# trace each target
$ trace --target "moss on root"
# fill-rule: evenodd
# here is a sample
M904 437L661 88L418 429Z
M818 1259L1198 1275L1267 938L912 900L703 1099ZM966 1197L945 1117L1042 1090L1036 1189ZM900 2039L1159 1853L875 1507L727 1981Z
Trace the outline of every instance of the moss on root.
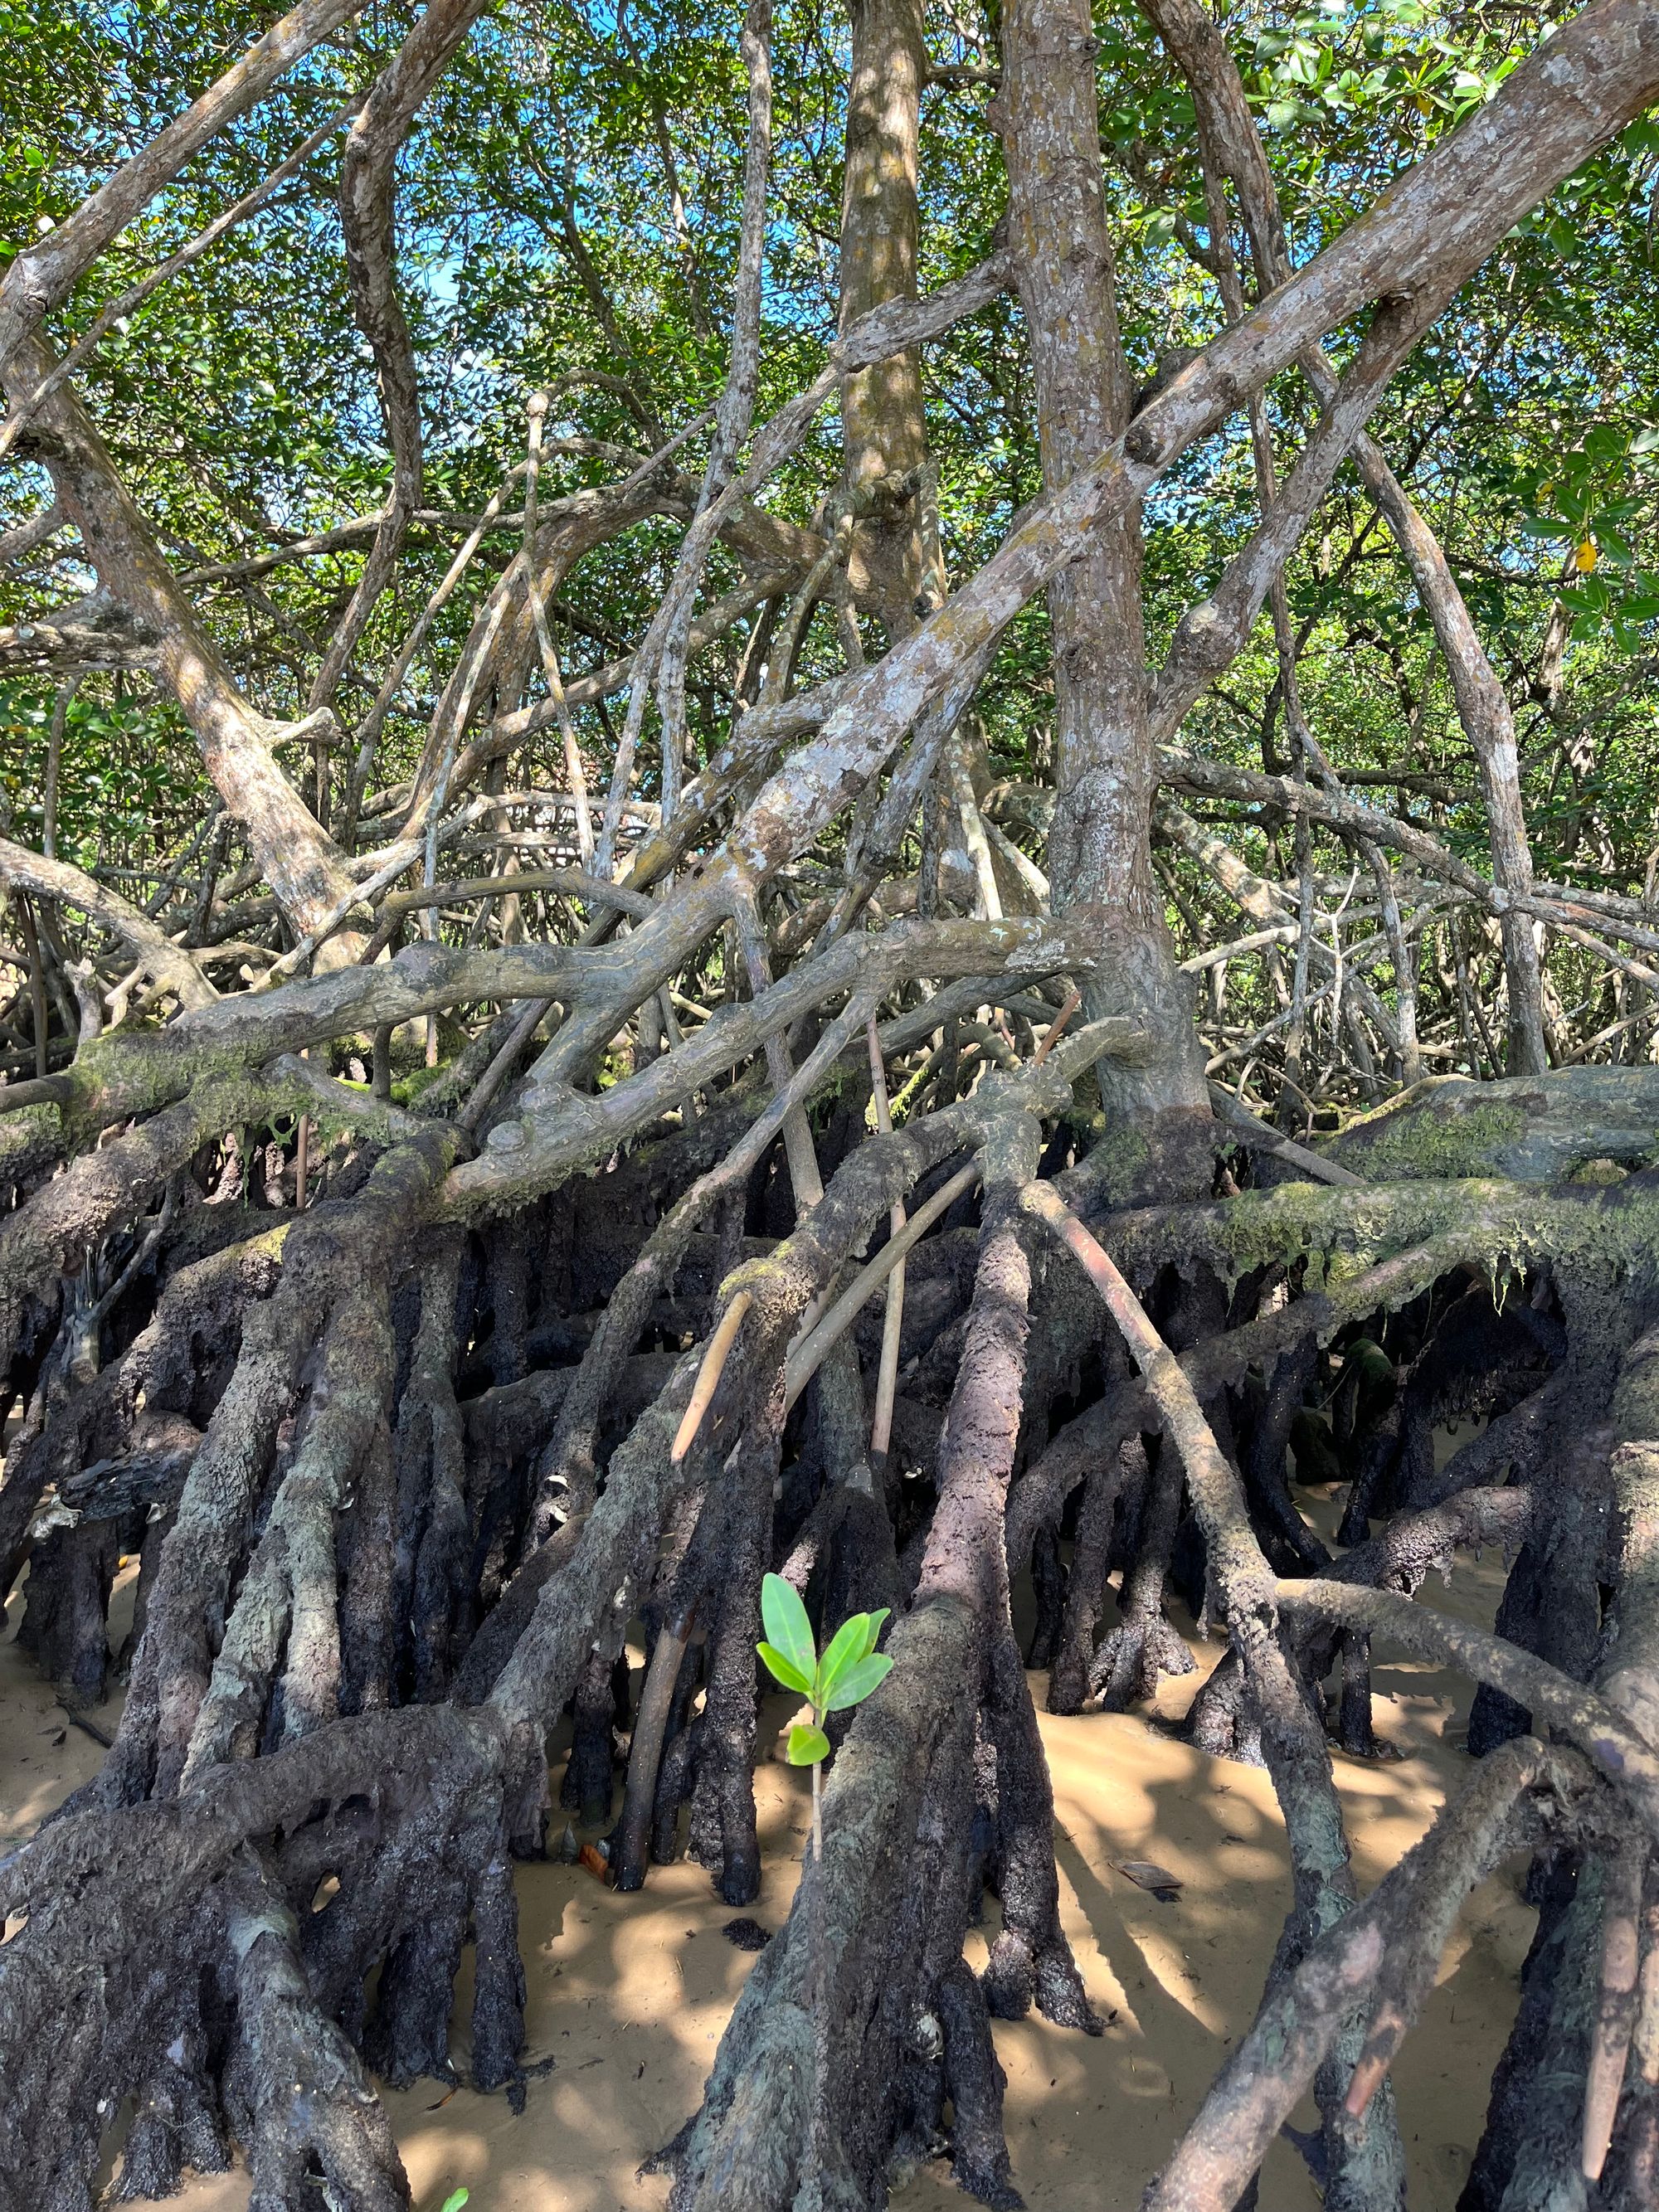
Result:
M1389 1182L1498 1176L1528 1183L1560 1181L1595 1161L1633 1169L1659 1163L1659 1067L1632 1067L1574 1066L1539 1077L1476 1083L1461 1077L1431 1078L1352 1124L1327 1147L1331 1158L1369 1179Z
M1290 1183L1210 1205L1127 1214L1110 1225L1106 1240L1124 1267L1144 1279L1158 1265L1172 1261L1185 1269L1206 1264L1233 1284L1255 1267L1306 1264L1305 1287L1335 1287L1376 1264L1421 1247L1432 1247L1437 1273L1463 1263L1480 1265L1495 1279L1548 1261L1583 1282L1619 1285L1659 1273L1659 1171L1650 1171L1608 1186L1573 1182L1548 1188L1490 1178L1404 1182L1390 1187L1333 1187Z
M1419 1085L1349 1126L1339 1151L1344 1164L1358 1166L1363 1158L1363 1172L1386 1183L1410 1180L1444 1182L1492 1173L1499 1155L1516 1145L1526 1133L1528 1116L1519 1103L1482 1098L1477 1087L1453 1079L1435 1079L1433 1086Z

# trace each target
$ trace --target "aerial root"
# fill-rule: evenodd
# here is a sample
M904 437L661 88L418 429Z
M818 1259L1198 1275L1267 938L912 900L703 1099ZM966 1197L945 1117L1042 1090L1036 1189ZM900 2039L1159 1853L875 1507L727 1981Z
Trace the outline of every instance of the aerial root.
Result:
M951 2150L953 2175L960 2188L997 2212L1018 2212L1024 2201L1013 2185L1003 2119L1003 2100L1007 2081L993 2045L986 1994L964 1960L958 1956L939 1978L933 1995L943 2036L943 2087L952 2106Z
M1060 1922L1053 1794L1026 1677L1011 1632L998 1637L989 1660L988 1735L995 1753L996 1795L994 1852L1003 1919L984 1973L985 1996L992 2015L1008 2019L1024 2017L1034 2002L1045 2018L1097 2036L1104 2030L1083 1988L1082 1980Z
M172 2026L173 2030L143 2075L110 2202L125 2203L164 2198L177 2194L186 2166L200 2174L227 2171L231 2163L220 2114L220 2098L210 2069L208 2039L197 2006L185 2006Z
M1079 1713L1091 1690L1097 1626L1105 1597L1119 1497L1125 1486L1127 1464L1133 1456L1144 1480L1145 1452L1136 1438L1086 1477L1078 1516L1072 1561L1064 1583L1064 1602L1050 1666L1048 1710L1056 1714ZM1048 1662L1047 1655L1040 1661L1034 1648L1030 1662L1034 1667ZM1042 1551L1056 1550L1051 1533Z
M753 1303L753 1294L747 1290L738 1291L724 1311L720 1323L708 1343L691 1397L675 1437L672 1455L676 1462L684 1460L691 1448L718 1387L744 1320Z
M303 2212L309 2198L312 2162L353 2212L404 2212L410 2191L384 2110L365 2078L360 2059L338 2027L319 2011L299 1953L295 1917L261 1871L245 1869L228 1877L226 1934L235 1963L238 2044L226 2088L249 2145L253 2212Z
M1650 1850L1645 1840L1619 1851L1608 1863L1602 1911L1599 2002L1593 2027L1586 2080L1581 2148L1581 2170L1591 2183L1600 2180L1612 2140L1637 2015L1639 1930L1644 1882Z
M573 1705L573 1737L560 1792L561 1808L586 1820L607 1824L611 1818L614 1776L614 1736L617 1722L617 1653L598 1647L587 1656L577 1680Z
M1291 1973L1269 1990L1251 2029L1229 2061L1144 2203L1150 2212L1229 2212L1357 2006L1365 2008L1372 2024L1349 2087L1350 2117L1370 2103L1401 2038L1431 1987L1455 1917L1469 1891L1514 1847L1534 1835L1591 1785L1583 1762L1524 1738L1495 1756L1363 1904L1353 1907L1314 1944Z
M1196 1666L1184 1642L1164 1615L1164 1595L1176 1534L1183 1480L1182 1462L1167 1438L1158 1440L1144 1491L1134 1562L1127 1572L1118 1626L1102 1641L1091 1662L1088 1687L1103 1711L1118 1711L1155 1697L1161 1678L1191 1674Z

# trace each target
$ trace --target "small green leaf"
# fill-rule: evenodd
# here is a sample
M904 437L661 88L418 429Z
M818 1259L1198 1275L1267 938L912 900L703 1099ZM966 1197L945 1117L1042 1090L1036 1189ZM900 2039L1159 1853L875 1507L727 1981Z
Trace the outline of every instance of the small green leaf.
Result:
M860 1613L850 1616L837 1632L820 1660L812 1687L813 1704L822 1709L827 1705L828 1694L844 1671L864 1656L867 1650L866 1633L868 1616Z
M817 1726L798 1723L791 1727L787 1741L787 1758L789 1763L798 1765L815 1765L828 1756L830 1747L826 1735Z
M864 1700L879 1684L893 1667L893 1660L885 1654L870 1654L848 1666L824 1698L823 1711L829 1711L845 1710Z
M470 2191L463 2185L451 2192L441 2208L441 2212L461 2212L461 2209L469 2202Z
M882 1607L861 1617L866 1624L866 1632L862 1656L866 1656L874 1650L882 1628L890 1615L890 1608Z
M800 1597L790 1583L779 1575L769 1573L763 1579L762 1589L762 1613L767 1638L809 1685L817 1669L817 1653L810 1622Z
M813 1685L811 1680L799 1670L786 1656L769 1642L763 1641L757 1647L759 1656L775 1679L787 1688L804 1696L811 1695Z

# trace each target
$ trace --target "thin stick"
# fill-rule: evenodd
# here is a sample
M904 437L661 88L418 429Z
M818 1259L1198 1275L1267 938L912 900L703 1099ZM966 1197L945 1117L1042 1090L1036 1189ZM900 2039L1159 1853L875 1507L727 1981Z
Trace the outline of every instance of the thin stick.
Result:
M901 1345L906 1269L902 1258L892 1273L888 1290L877 1388L871 1435L872 1470L878 1483L882 1476L890 1443ZM891 1134L892 1125L884 1062L873 1011L866 1030L878 1130L883 1135ZM890 1236L897 1238L907 1224L903 1202L895 1201L890 1213Z
M792 1107L783 1123L784 1145L798 1218L803 1218L823 1199L823 1187L809 1121L802 1107ZM774 980L759 911L752 896L745 896L733 902L732 917L752 995L757 999L773 986ZM769 1075L778 1094L789 1091L794 1073L786 1036L775 1033L768 1037L764 1048Z
M25 949L29 961L28 982L33 1024L36 1079L46 1079L49 1070L48 1012L43 961L31 906L27 896L20 895L18 907Z
M525 508L524 553L527 595L548 693L561 733L567 775L574 807L579 853L584 870L592 867L595 847L585 774L577 735L571 718L557 658L549 628L535 550L538 496L544 420L550 395L540 392L532 395L529 408L528 469Z
M786 1376L786 1408L793 1405L829 1352L849 1328L865 1304L903 1260L906 1254L945 1211L977 1181L981 1170L975 1158L951 1177L866 1267L789 1358Z
M1238 1477L1218 1446L1190 1381L1110 1256L1049 1183L1036 1180L1020 1193L1020 1205L1056 1234L1082 1266L1120 1330L1186 1471L1193 1502L1210 1541L1211 1574L1227 1619L1234 1623L1252 1614L1270 1619L1273 1607L1273 1585L1250 1528Z
M742 1322L754 1300L752 1292L739 1291L726 1311L706 1350L693 1391L674 1439L671 1457L674 1465L683 1462L696 1439L699 1429L717 1389Z
M1032 1060L1032 1066L1042 1065L1082 1003L1082 995L1079 988L1073 987L1054 1019L1038 1046Z
M1648 1847L1646 1842L1627 1847L1609 1861L1603 1915L1600 1999L1587 2071L1581 2148L1581 2171L1591 2183L1600 2180L1611 2142L1636 2018L1638 1957L1638 1923Z
M644 1882L649 1836L664 1741L684 1658L694 1623L696 1605L663 1624L653 1650L641 1691L630 1746L623 1808L614 1858L615 1886L619 1892L636 1891Z
M1212 1082L1208 1086L1215 1115L1248 1139L1251 1149L1268 1152L1322 1182L1333 1185L1358 1185L1364 1179L1334 1162L1329 1161L1268 1127L1224 1087Z

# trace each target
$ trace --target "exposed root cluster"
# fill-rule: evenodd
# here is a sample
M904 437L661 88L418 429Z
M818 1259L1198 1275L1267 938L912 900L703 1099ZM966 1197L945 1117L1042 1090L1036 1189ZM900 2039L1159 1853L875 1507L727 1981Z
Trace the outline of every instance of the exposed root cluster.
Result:
M1261 2017L1148 2201L1231 2205L1304 2085L1323 2112L1328 2202L1395 2203L1404 2172L1385 2077L1460 1897L1502 1850L1535 1843L1546 1912L1524 2002L1468 2203L1496 2212L1525 2160L1559 2172L1583 2112L1534 2080L1566 2039L1637 2053L1596 2062L1605 2205L1630 2203L1653 2153L1648 2014L1611 1984L1608 1887L1644 1864L1659 1808L1651 1716L1656 1273L1646 1172L1611 1187L1280 1182L1145 1206L1049 1141L1112 1028L1088 1025L916 1122L853 1143L787 1235L752 1234L787 1165L784 1118L869 1018L856 1000L781 1093L741 1093L611 1170L470 1230L449 1202L456 1143L441 1121L339 1178L344 1192L284 1218L195 1193L89 1336L75 1297L16 1343L17 1428L1 1494L30 1650L70 1698L103 1693L110 1583L123 1555L142 1561L127 1705L105 1771L0 1873L12 1933L0 1953L7 2172L23 2202L86 2207L104 2140L125 2126L117 2197L153 2197L244 2148L261 2207L399 2205L407 2189L372 2082L449 2078L452 1990L465 1948L474 1949L473 2080L520 2095L523 2004L511 1862L546 1848L546 1732L571 1713L562 1804L607 1822L619 1887L688 1849L734 1907L756 1896L758 1585L776 1567L830 1620L888 1605L893 1676L838 1736L826 1801L827 1850L746 1984L699 2112L665 2153L679 2206L878 2203L905 2165L947 2146L961 2183L989 2204L1013 2203L990 2021L1026 2013L1099 2032L1060 1926L1052 1806L1025 1662L1046 1663L1055 1710L1129 1710L1193 1663L1166 1608L1178 1590L1231 1641L1188 1719L1194 1742L1271 1768L1291 1838L1295 1892ZM1370 1641L1440 1632L1409 1595L1466 1546L1496 1544L1516 1559L1499 1632L1453 1653L1480 1682L1488 1758L1470 1792L1363 1909L1357 1905L1326 1747L1327 1723L1348 1749L1371 1752ZM1332 1556L1296 1511L1296 1472L1348 1470L1352 1548ZM971 1188L896 1270L896 1222L965 1157ZM872 1464L870 1411L896 1283L906 1297L887 1451ZM1439 1475L1421 1449L1425 1427L1476 1406L1496 1418ZM1000 1903L988 1968L976 1980L962 1946L988 1889ZM1038 1649L1015 1644L1010 1580L1031 1568ZM622 1647L636 1620L647 1650L637 1704ZM1625 1904L1645 1990L1649 1918ZM828 1321L855 1274L865 1306Z

